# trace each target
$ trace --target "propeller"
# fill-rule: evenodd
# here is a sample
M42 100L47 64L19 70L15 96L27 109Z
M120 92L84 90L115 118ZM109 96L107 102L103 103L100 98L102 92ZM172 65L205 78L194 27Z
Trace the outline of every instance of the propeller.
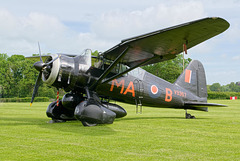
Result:
M36 94L40 85L41 81L42 71L40 71L37 79L35 84L33 92L31 101L30 105L31 107L34 100Z
M51 68L50 66L48 69L48 66L54 62L56 60L62 56L60 55L57 57L46 63L43 62L41 54L40 45L38 41L39 53L40 57L40 61L39 61L35 63L34 63L33 67L40 72L39 73L39 74L35 84L31 100L30 106L32 106L32 104L34 100L36 94L41 83L42 74L43 72L47 73L50 72ZM45 70L46 68L46 72Z
M38 42L39 53L40 57L40 61L43 62L42 59L41 54L40 43Z

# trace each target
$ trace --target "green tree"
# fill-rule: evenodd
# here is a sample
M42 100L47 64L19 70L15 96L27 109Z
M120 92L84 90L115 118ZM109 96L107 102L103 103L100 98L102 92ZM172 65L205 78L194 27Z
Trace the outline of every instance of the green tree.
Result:
M172 83L174 83L178 77L179 77L183 70L183 59L182 55L176 55L178 56L174 59L157 63L150 65L145 66L142 68L149 72L163 79ZM185 59L184 67L186 68L189 63L192 60L189 58L187 59Z
M10 90L9 92L12 97L19 97L20 88L21 86L20 81L22 80L23 76L23 72L25 64L25 57L22 55L13 55L7 59L8 64L10 69L12 81L9 82L10 86Z
M99 53L96 49L95 51L91 53L91 55L96 56L98 56Z
M35 69L33 68L33 64L34 64L36 60L32 59L25 59L25 57L21 55L13 55L10 57L7 56L7 54L0 54L0 67L1 65L0 72L0 87L1 91L0 96L3 97L7 98L12 97L31 97L34 88L35 82L38 76L39 72ZM56 88L49 88L46 84L42 84L42 85L39 89L37 96L47 97L54 98L56 97Z
M210 86L210 90L213 91L220 92L221 90L221 85L218 83L214 83Z
M10 71L9 66L7 61L8 57L7 54L3 53L1 54L0 55L0 79L1 93L1 97L7 97L8 95L8 90L10 87L10 86L9 82L11 77L10 76Z
M240 85L239 87L238 82L234 83L235 82L231 82L229 85L229 89L233 92L240 92Z
M19 91L20 89L19 93L19 97L28 97L26 96L30 97L32 94L35 83L36 80L39 72L32 67L34 62L35 61L31 60L26 59L23 63L24 65L21 67L23 68L22 73L22 79L20 81L21 87L20 85Z
M211 85L209 85L209 87L210 91L225 92L240 92L240 86L238 82L234 83L234 82L229 83L231 84L223 85L222 86L218 83L214 83Z

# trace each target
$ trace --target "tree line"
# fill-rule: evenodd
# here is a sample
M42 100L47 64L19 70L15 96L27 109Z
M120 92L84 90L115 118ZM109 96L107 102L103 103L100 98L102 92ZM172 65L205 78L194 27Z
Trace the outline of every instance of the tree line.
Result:
M240 82L232 82L229 84L225 85L221 85L218 83L213 83L212 85L208 85L208 91L221 92L240 92Z
M13 55L9 57L7 54L3 53L0 56L0 98L16 98L14 97L20 98L31 97L34 88L35 82L39 73L33 66L33 65L37 60L26 59L23 55ZM183 70L183 60L182 55L178 55L175 59L145 66L142 68L151 73L172 83L179 77ZM229 83L231 84L221 86L218 82L208 86L208 90L209 92L213 91L218 92L240 92L240 87L238 83L233 83ZM38 91L37 97L41 97L56 98L57 89L54 87L49 87L44 83L42 83ZM185 68L191 60L190 58L184 60L185 62ZM64 93L62 90L61 92L62 96Z
M27 59L22 55L12 55L10 58L7 54L3 53L0 56L0 97L3 98L10 98L17 97L22 98L27 97L31 97L37 77L39 72L34 68L33 69L34 60L31 60ZM37 96L41 97L45 97L54 98L56 97L56 90L57 89L48 87L47 85L43 83L39 88Z

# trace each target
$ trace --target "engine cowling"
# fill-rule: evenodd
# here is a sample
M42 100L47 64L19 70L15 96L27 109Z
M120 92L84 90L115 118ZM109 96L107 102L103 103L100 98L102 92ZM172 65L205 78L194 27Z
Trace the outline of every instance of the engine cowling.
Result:
M42 73L42 78L43 82L50 86L51 85L54 83L57 78L59 72L60 66L60 59L56 59L53 63L46 67L44 69ZM47 63L54 59L58 57L58 55L56 54L52 54L51 56L46 59L45 63Z
M46 64L51 61L54 60L54 61L43 68L41 68L42 72L42 78L43 82L47 84L49 86L54 86L58 88L61 88L68 92L75 89L76 83L79 88L84 88L89 82L88 83L89 76L87 72L91 67L91 51L89 50L85 50L82 54L75 56L63 54L53 54L48 57L45 61L45 63L41 63L40 65L44 64ZM39 65L35 65L37 68Z

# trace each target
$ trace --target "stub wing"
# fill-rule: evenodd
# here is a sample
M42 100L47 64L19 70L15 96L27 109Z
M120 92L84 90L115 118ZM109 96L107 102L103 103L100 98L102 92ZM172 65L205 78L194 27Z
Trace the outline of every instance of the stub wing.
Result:
M39 61L40 57L41 56L27 56L29 57L24 57L29 60ZM62 55L72 57L74 57L78 55L67 54L57 53L58 55ZM44 63L46 59L52 55L41 55L43 61Z
M187 109L198 110L202 111L206 111L206 112L208 111L208 107L227 107L227 105L217 104L213 103L201 102L184 102L184 108Z
M127 39L121 41L121 43L108 50L103 53L103 55L106 59L115 60L125 49L129 49L127 53L124 57L120 62L129 66L132 67L145 61L155 56L157 56L156 58L144 64L144 65L151 64L171 59L175 58L177 54L181 53L183 49L183 44L187 44L187 50L198 44L219 34L225 31L229 27L229 23L225 20L221 18L205 18L199 20L186 23L172 27L142 35Z

